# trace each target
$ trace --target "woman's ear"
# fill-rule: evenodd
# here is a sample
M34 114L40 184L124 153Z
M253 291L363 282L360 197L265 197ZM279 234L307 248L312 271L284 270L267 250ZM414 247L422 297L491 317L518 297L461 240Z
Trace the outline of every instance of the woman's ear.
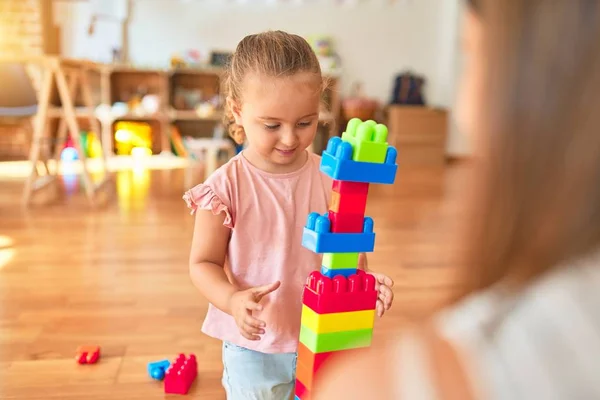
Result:
M231 111L237 125L241 125L241 110L238 103L230 96L227 96L226 100L227 104L227 105Z

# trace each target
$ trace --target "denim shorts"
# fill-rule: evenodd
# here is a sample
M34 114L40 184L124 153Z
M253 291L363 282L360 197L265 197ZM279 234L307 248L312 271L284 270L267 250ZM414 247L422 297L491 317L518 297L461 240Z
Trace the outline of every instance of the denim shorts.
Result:
M297 353L266 354L241 347L224 341L222 355L224 368L222 382L226 392L228 400L286 400L294 398L295 376L296 369Z

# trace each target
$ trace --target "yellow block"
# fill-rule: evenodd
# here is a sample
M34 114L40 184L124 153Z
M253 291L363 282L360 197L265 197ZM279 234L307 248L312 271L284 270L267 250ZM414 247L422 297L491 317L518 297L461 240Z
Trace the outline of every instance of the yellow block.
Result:
M367 329L372 329L374 325L375 314L375 310L370 310L346 312L323 314L319 314L314 311L305 305L302 308L301 324L308 328L315 333L326 333Z

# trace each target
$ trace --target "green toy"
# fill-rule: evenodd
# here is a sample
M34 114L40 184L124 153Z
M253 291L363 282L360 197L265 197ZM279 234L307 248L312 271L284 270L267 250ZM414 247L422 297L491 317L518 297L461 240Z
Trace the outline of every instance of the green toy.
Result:
M356 161L376 163L384 163L388 146L387 140L388 130L386 126L382 124L378 124L372 120L362 121L358 118L353 118L348 122L346 130L342 135L342 140L351 144L353 151L353 155L352 159Z

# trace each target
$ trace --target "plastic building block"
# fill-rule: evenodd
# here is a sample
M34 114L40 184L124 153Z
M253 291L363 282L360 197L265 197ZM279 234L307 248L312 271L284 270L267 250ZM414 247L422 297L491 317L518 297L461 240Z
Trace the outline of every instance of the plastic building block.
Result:
M388 146L384 163L376 163L357 161L352 161L352 146L338 137L332 137L329 141L326 149L322 154L320 170L333 179L356 182L387 184L393 184L395 180L397 169L396 159L397 155L396 149L392 146Z
M295 399L304 400L309 400L310 398L310 393L309 391L304 384L300 379L296 378L295 393L294 391L295 397Z
M326 253L323 255L322 266L323 266L329 269L343 269L356 268L358 264L359 253L356 252L352 253Z
M309 367L300 362L296 362L296 380L301 382L305 389L304 393L300 396L302 399L306 398L307 392L311 390L313 386L314 381L318 372L314 373Z
M335 313L319 314L304 305L302 309L301 325L317 334L357 330L372 329L374 325L375 315L375 309L349 312Z
M335 351L365 347L371 346L373 328L366 329L325 333L317 333L304 326L301 326L300 333L300 341L310 350L316 353L322 352Z
M378 292L375 289L375 277L361 270L357 270L357 274L345 279L343 276L338 276L332 279L324 276L318 271L313 271L309 276L303 291L303 304L319 314L358 311L375 309L378 296Z
M362 214L357 214L337 213L332 211L328 211L328 216L330 220L331 232L334 233L358 233L362 232L365 218Z
M342 353L333 351L329 352L314 353L309 349L301 342L298 345L297 358L297 362L301 362L305 366L309 368L315 374L322 366L326 365L327 361ZM362 348L358 348L356 349L350 349L343 352L345 355L363 352L366 349Z
M346 278L350 277L352 275L356 274L357 270L357 268L340 269L330 269L326 267L322 266L320 270L323 276L334 279L337 276L342 276Z
M359 161L377 163L383 163L386 157L386 153L388 146L387 142L388 130L386 126L382 124L378 124L372 120L362 121L358 118L353 118L348 122L346 130L342 135L342 140L351 144L353 151L352 160Z
M93 345L84 345L78 347L76 354L76 359L79 364L93 364L97 362L100 357L100 350L99 346Z
M325 361L335 354L335 352L330 352L314 353L303 344L298 342L297 361L308 367L311 371L316 372L323 364L324 366Z
M164 380L164 391L168 394L187 394L191 386L197 375L197 363L195 355L191 354L186 358L184 354L179 354L179 355L172 365L167 369Z
M332 191L342 195L346 194L353 195L367 195L369 190L369 183L357 182L346 181L338 180L333 180L332 187Z
M336 351L318 353L314 353L301 342L298 344L297 369L295 391L295 395L302 400L310 399L311 396L310 391L313 387L315 382L318 377L320 368L330 359L341 353ZM348 349L343 351L343 354L351 354L365 351L364 347L355 349Z
M363 228L362 233L331 233L331 224L327 213L322 216L315 212L309 214L302 238L302 245L308 249L316 253L337 253L360 252L372 252L375 244L375 235L373 232L373 220L369 217L365 217L363 221Z
M171 364L170 361L165 359L159 361L151 362L147 365L148 373L150 377L156 380L162 380L164 377L167 370Z
M368 194L357 194L345 193L341 194L333 191L331 197L331 201L329 209L331 211L342 213L359 214L364 215L365 213Z

